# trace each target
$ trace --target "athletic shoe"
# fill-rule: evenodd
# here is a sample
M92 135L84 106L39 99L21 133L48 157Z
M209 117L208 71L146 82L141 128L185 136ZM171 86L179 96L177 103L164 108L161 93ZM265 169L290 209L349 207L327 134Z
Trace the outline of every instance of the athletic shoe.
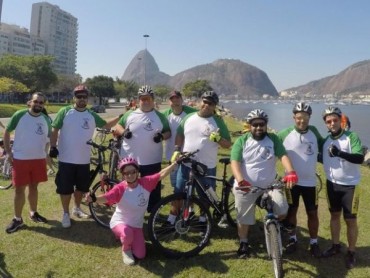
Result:
M15 232L23 226L24 224L22 219L20 220L16 220L16 218L13 218L11 223L7 226L6 231L6 232L10 234L11 233Z
M65 213L63 214L62 223L62 227L65 228L69 228L71 226L71 222L69 213Z
M43 223L47 223L48 222L46 218L42 216L37 212L36 212L31 216L30 214L30 219L35 222Z
M316 258L320 258L322 254L318 244L316 243L312 243L314 244L310 244L310 252L312 256Z
M249 257L249 247L248 243L244 242L240 242L240 246L238 250L237 251L238 258L242 259L245 258Z
M127 251L122 251L123 261L124 264L129 265L130 265L130 266L135 264L135 260L134 258L131 250L125 250Z
M76 206L73 210L73 215L79 218L83 218L86 219L90 218L90 215L87 214L80 209L82 208L77 208Z
M347 251L346 258L346 267L349 269L353 268L355 265L356 261L355 256L355 252L349 251Z
M332 246L328 249L322 253L322 257L326 258L329 257L333 256L337 254L341 253L341 245L339 244L332 244Z
M290 254L295 252L297 248L297 242L294 238L290 238L287 245L285 247L285 252L286 254Z

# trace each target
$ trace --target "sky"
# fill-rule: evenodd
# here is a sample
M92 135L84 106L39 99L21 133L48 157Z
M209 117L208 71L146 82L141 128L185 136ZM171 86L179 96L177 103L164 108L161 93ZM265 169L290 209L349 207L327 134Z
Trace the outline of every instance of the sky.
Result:
M190 0L183 1L156 0L51 0L47 2L58 6L78 18L77 72L84 78L100 75L120 78L133 57L146 46L155 59L161 71L172 76L182 71L198 65L210 63L218 59L237 59L254 66L265 72L278 91L305 84L311 81L337 74L353 64L370 58L370 1L366 0ZM3 0L2 22L18 25L29 29L31 16L32 3L41 1L29 0ZM142 36L148 34L147 40Z

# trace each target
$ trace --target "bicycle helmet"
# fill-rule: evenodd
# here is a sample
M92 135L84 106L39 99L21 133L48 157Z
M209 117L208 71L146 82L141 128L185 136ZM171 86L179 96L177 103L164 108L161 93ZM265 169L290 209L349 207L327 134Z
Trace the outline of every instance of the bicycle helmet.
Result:
M144 86L143 86L139 89L138 93L138 97L143 96L150 95L148 96L154 97L154 92L150 86L146 85Z
M312 109L310 105L304 102L299 102L294 106L293 111L294 115L295 114L299 112L305 112L309 114L310 116L312 113Z
M249 124L255 119L261 119L268 123L268 115L261 109L257 109L253 110L247 115L246 120Z
M323 116L323 120L325 120L326 116L333 114L335 114L339 116L340 119L342 115L342 114L341 110L337 107L329 106L323 111L322 116Z
M213 91L207 91L203 93L201 97L202 99L206 99L211 101L217 105L219 103L219 99L217 94Z
M139 166L137 160L131 157L126 157L122 159L118 162L118 168L120 171L125 167L129 165L133 165L135 168L139 169Z
M87 87L84 85L81 84L75 87L73 93L74 91L75 96L77 93L87 93L89 92Z

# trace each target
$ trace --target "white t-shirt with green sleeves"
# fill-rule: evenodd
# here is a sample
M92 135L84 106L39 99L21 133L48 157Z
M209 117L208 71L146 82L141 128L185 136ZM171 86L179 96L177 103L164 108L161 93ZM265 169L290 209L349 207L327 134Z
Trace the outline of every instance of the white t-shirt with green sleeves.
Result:
M218 129L221 137L225 139L230 140L230 135L226 125L221 117L215 115L206 118L199 116L197 112L187 115L181 122L176 132L184 136L183 152L191 152L199 150L194 157L197 161L203 163L209 168L215 168L217 164L218 143L214 142L209 139L210 134Z
M132 133L132 137L129 139L123 138L123 140L120 154L121 158L130 156L136 159L140 165L148 165L161 163L163 152L163 146L162 142L156 144L153 139L156 133L160 132L161 133L170 131L170 129L167 118L161 113L155 109L149 112L144 112L139 109L135 110L131 110L125 113L118 123L126 129L128 128Z
M76 164L90 164L90 156L91 146L85 143L92 138L94 131L96 127L103 127L107 122L94 112L88 109L81 112L77 110L72 106L68 106L59 110L54 121L53 120L52 126L60 130L59 133L58 145L59 155L58 159L62 162Z
M282 143L275 133L269 133L261 140L255 140L250 132L248 132L237 139L232 148L231 153L231 160L238 161L241 163L241 172L244 179L253 185L264 188L268 187L274 180L276 176L276 158L280 158L284 155L286 155L286 151Z
M50 122L46 115L42 113L38 116L34 116L29 113L27 109L17 111L11 118L10 121L5 129L9 132L15 131L14 142L12 149L14 159L24 160L37 159L42 159L46 158L45 146L49 140L51 129Z
M294 168L297 174L299 179L298 184L301 186L305 186L312 187L316 186L316 173L317 159L320 141L322 138L315 126L308 126L308 129L306 133L302 133L296 130L295 126L292 126L283 130L278 133L279 138L281 139Z

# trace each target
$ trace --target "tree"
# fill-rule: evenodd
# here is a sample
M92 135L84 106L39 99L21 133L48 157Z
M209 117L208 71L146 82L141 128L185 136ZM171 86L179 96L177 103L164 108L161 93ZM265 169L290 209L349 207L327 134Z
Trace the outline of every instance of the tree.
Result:
M136 82L132 80L128 81L124 81L118 78L116 78L116 80L114 84L117 95L126 99L129 100L136 97L138 92L139 86Z
M17 92L28 92L29 90L25 85L21 83L10 78L4 77L0 77L0 93Z
M43 91L49 88L53 84L57 83L57 77L52 68L51 64L53 60L53 56L43 56L39 55L35 56L24 56L8 55L4 55L0 60L0 76L10 78L22 83L32 92L39 91Z
M103 98L106 98L115 96L116 92L114 86L114 81L112 77L105 76L101 75L97 76L92 77L94 78L87 78L85 83L89 89L90 92L94 95L98 97L99 97L99 105L103 104Z
M165 85L157 85L159 86L155 86L154 90L155 92L155 96L161 99L162 100L166 99L171 90L171 88Z
M200 98L200 96L206 91L210 91L214 89L209 85L209 81L207 80L196 80L198 81L186 83L183 88L183 94L187 97L193 97Z

